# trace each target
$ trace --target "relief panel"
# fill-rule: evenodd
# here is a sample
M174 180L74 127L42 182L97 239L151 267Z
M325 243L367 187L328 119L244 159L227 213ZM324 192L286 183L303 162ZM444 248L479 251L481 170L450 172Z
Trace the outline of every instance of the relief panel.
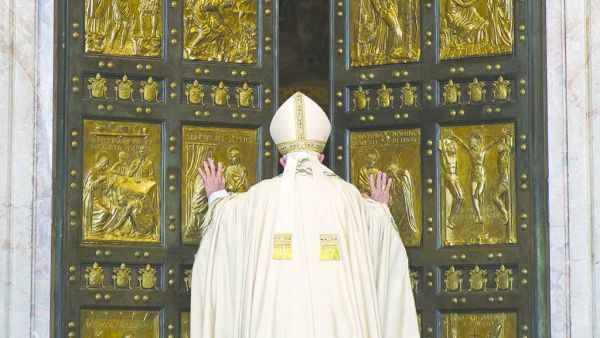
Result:
M82 288L91 289L143 290L148 291L158 290L161 287L160 268L151 264L141 265L132 265L124 263L118 264L102 264L94 261L94 263L85 265L82 270L81 283Z
M410 247L415 247L420 245L422 231L421 220L421 156L420 152L421 144L421 134L420 129L399 129L397 130L350 132L350 154L351 182L362 192L369 192L369 175L377 175L378 169L385 172L394 180L390 189L390 201L389 206L405 246Z
M440 58L444 60L473 57L481 57L497 55L511 54L513 50L513 23L514 13L513 0L440 0Z
M84 76L85 83L87 83L87 94L85 97L91 99L99 99L103 100L110 99L121 101L155 103L164 102L164 78L145 77L122 75L110 75L106 76L99 73Z
M516 266L506 266L502 264L501 266L493 265L455 266L445 267L441 269L442 283L440 284L443 292L457 292L462 293L485 292L512 292L517 288L516 275L518 270Z
M250 84L245 82L241 83L233 82L234 83L219 81L221 82L212 82L194 79L195 80L187 80L183 81L182 90L182 102L189 105L221 107L236 107L242 109L260 109L260 101L258 100L259 84Z
M256 129L203 127L193 126L183 126L182 188L182 232L183 243L195 245L199 243L203 232L201 227L208 205L202 181L198 173L198 169L206 158L211 157L217 161L223 163L226 182L226 190L231 193L244 192L257 181L257 165L258 161L257 154L258 145Z
M370 111L368 112L398 108L413 108L421 106L421 84L417 83L404 82L404 83L373 85L350 87L347 88L350 106L345 110L350 111Z
M218 0L214 1L198 0L185 0L184 5L183 21L184 25L184 40L183 59L193 60L233 63L253 64L257 63L257 45L258 41L257 20L257 0Z
M514 123L442 127L438 144L440 154L441 204L441 219L443 244L447 246L507 243L516 243L515 218L514 145Z
M492 338L517 338L517 314L512 312L501 312L493 313L484 312L480 313L448 313L442 314L442 338Z
M451 79L439 83L440 91L440 101L442 105L455 105L466 104L470 105L491 103L498 104L511 102L513 100L512 95L514 91L514 80L510 80L501 75L497 77L485 77L455 80Z
M349 25L350 37L350 63L352 67L402 63L419 61L420 55L420 1L416 0L349 0L350 6L350 21Z
M143 56L156 57L161 56L162 40L162 12L163 0L85 0L84 10L85 18L85 52L109 55L128 56Z
M161 127L157 124L132 122L84 120L83 191L83 240L90 243L113 242L159 243L160 239L161 149Z
M81 337L105 337L132 338L136 337L153 338L160 338L160 311L134 311L99 309L93 310L81 310Z

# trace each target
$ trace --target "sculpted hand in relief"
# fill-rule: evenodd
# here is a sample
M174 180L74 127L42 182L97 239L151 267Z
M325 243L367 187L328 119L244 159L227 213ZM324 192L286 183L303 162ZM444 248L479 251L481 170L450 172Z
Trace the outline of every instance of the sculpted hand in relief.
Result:
M223 173L223 165L220 161L215 169L215 164L213 158L208 158L208 160L203 162L204 170L201 168L197 169L204 183L204 187L206 192L207 197L213 193L225 189L225 181Z
M388 204L390 196L390 189L392 182L392 178L388 178L386 174L382 171L378 171L377 176L370 175L369 179L370 187L370 196L363 192L364 197L370 198L376 201L381 203Z

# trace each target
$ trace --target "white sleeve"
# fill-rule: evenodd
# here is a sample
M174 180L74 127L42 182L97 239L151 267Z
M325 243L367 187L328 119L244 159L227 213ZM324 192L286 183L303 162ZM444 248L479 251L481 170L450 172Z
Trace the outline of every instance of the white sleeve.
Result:
M229 196L229 193L224 189L211 193L209 197L208 198L208 204L210 205L212 202L218 198L223 197Z

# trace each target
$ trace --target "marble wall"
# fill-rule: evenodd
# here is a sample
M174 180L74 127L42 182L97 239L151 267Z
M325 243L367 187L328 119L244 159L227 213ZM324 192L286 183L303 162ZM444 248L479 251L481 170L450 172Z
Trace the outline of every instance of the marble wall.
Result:
M0 134L0 337L49 337L51 284L50 269L52 223L51 219L53 98L53 26L54 0L0 0ZM600 250L600 178L595 177L600 171L600 93L600 56L600 0L551 0L546 5L547 35L547 54L550 216L550 235L552 338L600 337L600 271L598 265Z
M0 0L0 242L0 337L49 337L50 323L51 268L51 236L52 232L51 209L52 178L53 74L53 21L54 1L34 0Z
M546 3L547 37L548 125L550 220L550 268L552 337L600 337L600 270L598 266L600 250L600 177L594 177L600 174L600 55L600 0L554 0Z

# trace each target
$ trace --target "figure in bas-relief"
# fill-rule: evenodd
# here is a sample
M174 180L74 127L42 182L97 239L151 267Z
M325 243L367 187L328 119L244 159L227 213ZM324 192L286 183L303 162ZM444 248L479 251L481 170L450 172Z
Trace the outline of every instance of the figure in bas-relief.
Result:
M473 206L477 215L475 222L478 223L483 223L482 208L482 202L484 186L487 182L484 164L487 152L497 144L501 140L499 139L489 144L485 145L481 135L477 133L472 134L469 138L469 144L466 143L461 139L457 137L449 130L449 136L466 150L469 156L471 165L471 193L473 202Z
M248 172L247 168L241 162L241 154L240 150L235 147L231 147L228 151L228 156L229 164L227 164L224 170L224 175L226 182L225 188L228 192L233 193L239 193L247 191L249 187L249 183Z
M470 57L477 57L506 54L512 53L513 43L513 0L441 0L440 5L440 55L442 60Z
M400 204L403 212L398 215L394 215L397 224L408 224L409 230L413 232L418 232L417 223L414 212L415 208L414 191L412 179L409 171L405 169L401 169L399 165L394 163L388 167L387 171L392 179L392 183L389 206L393 214L397 204Z
M417 61L420 55L419 36L419 2L414 0L401 1L395 0L357 0L352 8L352 23L351 28L353 36L351 66L364 66Z
M162 40L162 0L86 0L85 5L85 52L110 55L129 56L160 56Z
M511 166L511 157L514 145L514 141L510 133L510 129L506 126L501 133L503 133L498 143L497 150L498 154L497 163L497 167L499 175L494 194L493 199L498 208L501 213L504 220L504 224L508 225L510 221L510 212L509 210L511 198L511 184L510 180Z
M257 5L256 0L185 0L184 9L184 59L234 63L256 63L257 55Z
M462 190L460 185L457 168L458 162L456 141L449 138L442 138L439 142L439 148L441 155L443 171L443 177L445 189L449 192L451 196L450 211L447 215L446 220L446 226L451 229L454 229L454 221L461 205L464 199Z
M379 159L379 153L374 149L370 150L365 157L365 165L361 168L359 172L358 183L358 188L361 193L364 193L370 191L370 176L376 176L379 170L376 166Z

